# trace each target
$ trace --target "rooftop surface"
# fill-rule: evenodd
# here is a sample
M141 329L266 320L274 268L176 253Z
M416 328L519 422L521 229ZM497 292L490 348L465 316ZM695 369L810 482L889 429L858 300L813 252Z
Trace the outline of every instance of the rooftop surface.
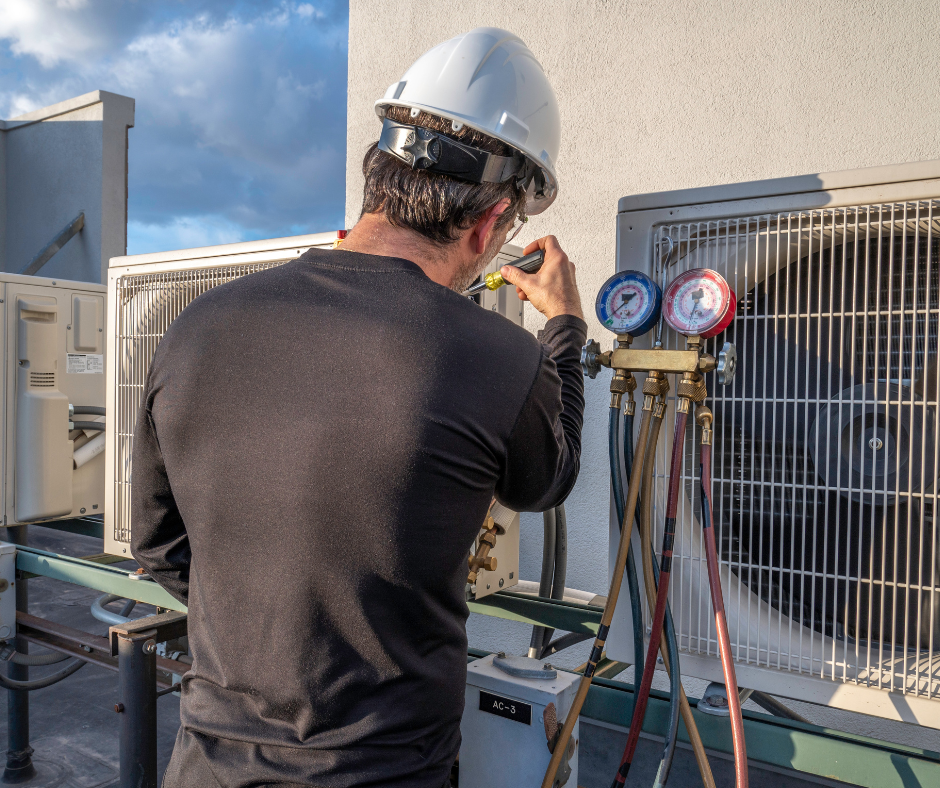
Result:
M73 676L53 686L30 693L30 729L37 776L21 785L31 788L101 788L119 785L119 718L113 707L119 699L118 674L94 665L87 665ZM30 614L100 635L107 635L107 625L91 617L90 606L99 592L46 578L30 579ZM580 785L584 788L608 788L626 741L626 731L581 721ZM30 533L30 545L71 556L83 556L101 552L100 540L32 526ZM158 754L160 775L169 761L179 724L179 699L171 694L158 699ZM662 745L660 740L643 736L631 772L630 785L643 786L653 782ZM779 773L751 764L750 783L763 788L787 788L834 783L802 779L793 772ZM679 746L668 785L672 788L696 788L702 784L691 751ZM727 757L714 755L710 759L718 788L734 786L733 764ZM5 750L7 726L6 715L0 715L0 746ZM133 615L154 612L140 605Z

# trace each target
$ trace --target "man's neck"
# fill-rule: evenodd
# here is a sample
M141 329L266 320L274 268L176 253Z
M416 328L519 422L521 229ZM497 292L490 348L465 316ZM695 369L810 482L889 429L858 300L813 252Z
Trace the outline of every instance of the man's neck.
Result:
M455 244L453 249L444 250L427 241L413 231L393 226L380 214L366 214L356 223L340 246L343 250L376 255L402 258L414 262L433 281L449 288L453 282L455 274L460 267L460 244Z

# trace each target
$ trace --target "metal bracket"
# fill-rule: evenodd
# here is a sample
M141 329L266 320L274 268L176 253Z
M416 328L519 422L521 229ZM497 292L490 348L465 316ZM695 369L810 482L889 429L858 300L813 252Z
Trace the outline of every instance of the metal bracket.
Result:
M169 611L164 613L132 620L120 625L112 626L109 630L110 647L112 658L118 656L118 637L133 639L146 635L157 642L162 642L185 636L187 632L187 615L174 611Z

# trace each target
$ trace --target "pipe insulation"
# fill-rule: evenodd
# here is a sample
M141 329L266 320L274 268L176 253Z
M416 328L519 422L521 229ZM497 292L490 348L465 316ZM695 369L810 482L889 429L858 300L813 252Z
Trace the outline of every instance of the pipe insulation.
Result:
M106 444L106 433L100 432L94 438L73 450L73 464L75 469L82 467L95 457L104 452Z

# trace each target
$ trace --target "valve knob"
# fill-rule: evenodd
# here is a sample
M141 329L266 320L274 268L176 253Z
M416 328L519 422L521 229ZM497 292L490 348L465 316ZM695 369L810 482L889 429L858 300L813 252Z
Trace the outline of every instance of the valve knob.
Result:
M730 342L725 342L721 350L718 355L718 362L716 370L718 382L722 385L727 385L731 383L736 373L737 361L737 356L735 346Z
M601 353L599 342L593 340L588 340L587 344L583 346L580 361L584 376L594 379L602 368L597 356Z

